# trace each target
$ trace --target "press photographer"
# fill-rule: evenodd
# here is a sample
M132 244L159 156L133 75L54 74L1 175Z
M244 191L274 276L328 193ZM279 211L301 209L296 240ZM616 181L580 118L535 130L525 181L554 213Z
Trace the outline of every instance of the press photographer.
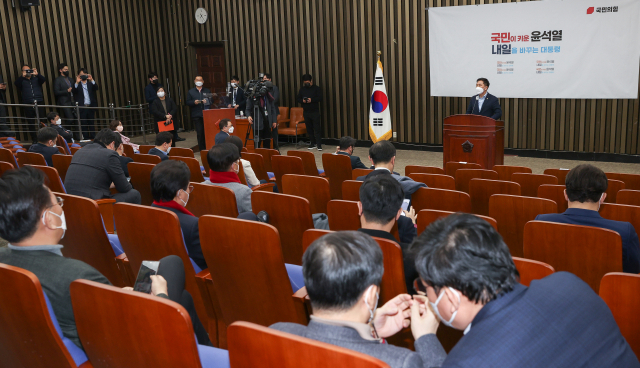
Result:
M267 148L271 148L270 139L274 141L273 148L278 149L277 117L279 113L278 105L279 93L277 86L273 85L270 74L266 73L257 80L252 80L247 83L244 89L246 98L246 112L249 122L253 124L254 134L259 136L259 141L256 146L260 147L260 142L262 142L262 147Z

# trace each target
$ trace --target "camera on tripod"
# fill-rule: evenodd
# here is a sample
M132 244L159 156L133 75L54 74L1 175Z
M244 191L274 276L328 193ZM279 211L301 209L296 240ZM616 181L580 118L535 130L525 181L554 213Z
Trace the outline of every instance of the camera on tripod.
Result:
M246 83L244 91L247 98L257 98L265 96L267 93L273 89L273 83L270 81L265 81L261 79L251 80Z

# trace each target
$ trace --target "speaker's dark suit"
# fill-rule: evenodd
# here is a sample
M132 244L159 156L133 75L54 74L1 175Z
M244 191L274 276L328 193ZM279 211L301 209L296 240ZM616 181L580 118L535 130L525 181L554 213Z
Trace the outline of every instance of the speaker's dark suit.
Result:
M501 119L502 112L500 104L498 98L491 94L487 93L481 109L480 108L479 101L475 99L477 95L471 98L467 109L466 114L472 114L484 116L489 117L495 120Z

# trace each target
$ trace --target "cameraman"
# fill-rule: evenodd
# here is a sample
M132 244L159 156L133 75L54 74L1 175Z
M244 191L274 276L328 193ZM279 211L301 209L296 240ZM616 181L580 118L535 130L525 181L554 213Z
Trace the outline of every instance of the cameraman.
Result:
M279 100L279 88L271 83L271 74L265 73L262 80L268 87L267 93L262 96L255 96L259 114L255 117L260 139L263 148L271 148L269 140L273 139L273 148L278 150L278 141L277 118L279 114L278 102ZM247 98L246 107L246 113L249 123L253 124L254 112L254 97ZM265 125L263 121L267 122Z
M96 92L99 88L92 76L85 68L80 68L72 91L74 95L75 99L79 106L92 107L97 107L97 96ZM79 110L84 139L94 139L96 132L94 125L95 110L87 108L79 109Z
M46 81L45 77L39 74L37 68L32 68L26 64L22 66L22 75L14 82L20 94L23 104L34 104L35 101L40 105L44 104L44 98L42 86ZM36 133L38 125L36 111L33 107L24 107L23 110L27 120L27 131L29 131L33 142L37 144L37 137ZM40 119L44 122L46 122L46 115L44 110L42 107L38 107L38 114Z

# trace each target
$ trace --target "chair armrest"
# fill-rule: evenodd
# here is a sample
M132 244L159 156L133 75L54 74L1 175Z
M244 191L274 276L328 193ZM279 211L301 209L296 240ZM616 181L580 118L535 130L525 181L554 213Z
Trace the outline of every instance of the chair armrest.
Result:
M207 314L212 320L216 320L217 315L211 293L209 287L207 286L207 282L212 282L211 273L206 269L205 269L195 275L196 283L202 297ZM218 318L222 317L221 313Z
M115 230L113 208L113 206L116 201L115 199L108 198L106 199L95 200L98 205L99 210L103 220L106 231L110 234L114 234Z
M96 200L96 202L99 206L105 204L113 204L117 201L115 199L107 198L103 199Z
M273 189L275 185L274 183L264 183L266 184L261 184L252 188L251 187L252 191L260 191L273 192Z
M307 292L306 287L302 287L292 295L293 300L294 298L294 303L301 303L304 307L305 312L308 320L311 317L308 317L312 314L312 310L309 297Z
M124 281L127 286L133 287L135 283L135 279L136 279L134 275L127 257L125 253L123 253L115 258L117 264L120 272Z

